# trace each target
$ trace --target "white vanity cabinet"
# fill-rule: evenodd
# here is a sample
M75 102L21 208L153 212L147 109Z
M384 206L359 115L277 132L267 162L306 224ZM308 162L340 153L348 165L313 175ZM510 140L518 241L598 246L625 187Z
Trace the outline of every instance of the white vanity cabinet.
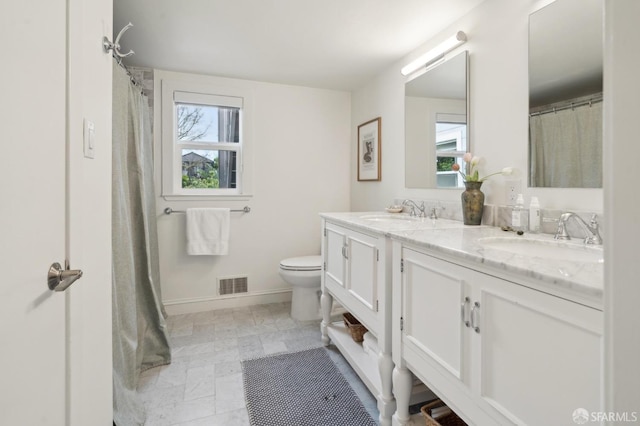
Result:
M323 219L323 230L322 253L323 257L322 292L321 301L323 316L321 328L323 343L334 343L377 399L381 425L390 425L395 406L392 390L392 369L390 325L391 321L391 306L387 302L391 296L390 249L390 240L383 235L349 228ZM353 341L342 321L331 323L330 315L334 299L343 307L357 318L377 340L378 357L365 353L363 345Z
M394 330L402 331L393 333L394 389L398 410L394 416L394 424L408 424L409 418L407 410L411 371L444 400L469 424L574 425L573 412L581 407L589 412L602 411L602 381L601 362L603 317L601 311L530 288L515 281L503 279L480 265L472 269L460 265L461 261L425 249L393 241L394 262L399 262L393 273Z

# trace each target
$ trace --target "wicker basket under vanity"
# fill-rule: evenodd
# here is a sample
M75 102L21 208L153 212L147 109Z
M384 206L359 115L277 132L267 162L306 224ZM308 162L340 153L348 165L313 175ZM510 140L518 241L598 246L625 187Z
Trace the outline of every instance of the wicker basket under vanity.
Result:
M447 406L442 400L437 399L421 407L421 412L425 418L426 426L467 426L465 422L461 419L452 411L450 413L437 417L437 420L431 416L431 410Z
M364 338L364 334L368 331L352 314L347 312L343 314L343 319L344 323L350 334L352 338L355 342L359 343L363 342Z

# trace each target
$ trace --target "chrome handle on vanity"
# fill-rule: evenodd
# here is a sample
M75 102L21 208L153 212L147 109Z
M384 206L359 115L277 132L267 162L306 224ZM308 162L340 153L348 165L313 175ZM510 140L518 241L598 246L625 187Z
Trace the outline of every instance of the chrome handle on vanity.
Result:
M342 248L342 256L346 259L348 259L348 246L346 245L345 244Z
M83 273L81 270L71 270L66 262L64 270L59 263L55 262L50 267L47 276L47 280L48 288L53 291L65 291L69 286L82 277Z
M479 302L475 302L470 314L471 323L471 327L476 333L480 333L480 329L478 325L477 326L476 315L479 314L480 305Z
M469 308L468 310L470 303L470 299L469 297L465 297L464 301L461 305L461 316L463 324L464 324L467 328L471 326L471 324L468 318Z

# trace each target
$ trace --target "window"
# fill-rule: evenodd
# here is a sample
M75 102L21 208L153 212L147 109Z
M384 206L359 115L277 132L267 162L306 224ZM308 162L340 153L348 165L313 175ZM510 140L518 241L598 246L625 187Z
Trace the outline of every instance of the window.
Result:
M226 196L237 197L245 194L243 170L246 142L245 122L246 118L246 97L229 91L200 86L196 87L185 83L162 80L162 150L163 154L162 181L162 191L164 197L179 196Z
M465 116L454 114L438 114L436 125L436 166L437 188L448 188L463 187L464 185L462 178L459 173L452 170L451 167L454 163L458 163L464 171L462 158L466 152L466 124Z

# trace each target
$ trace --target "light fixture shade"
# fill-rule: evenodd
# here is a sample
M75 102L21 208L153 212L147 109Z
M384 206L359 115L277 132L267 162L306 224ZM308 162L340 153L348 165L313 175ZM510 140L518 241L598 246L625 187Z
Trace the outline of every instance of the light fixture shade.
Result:
M467 41L466 34L462 31L458 31L458 32L444 41L440 44L419 57L401 69L401 73L406 76L412 73L422 67L430 64L444 57L445 54Z

